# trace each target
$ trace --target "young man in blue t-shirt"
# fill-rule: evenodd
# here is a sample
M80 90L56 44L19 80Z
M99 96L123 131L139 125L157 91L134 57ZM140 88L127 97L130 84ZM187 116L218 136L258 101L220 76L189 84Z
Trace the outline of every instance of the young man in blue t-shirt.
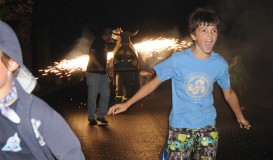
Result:
M154 67L157 75L153 80L144 86L129 100L126 103L118 104L110 108L107 114L117 114L125 111L133 104L153 91L164 81L172 79L172 109L169 118L169 133L167 146L161 155L161 159L170 159L174 160L181 159L190 159L193 155L195 159L215 159L218 143L218 133L215 126L216 112L213 102L213 96L212 94L214 81L223 89L225 99L228 103L233 111L241 128L250 129L251 125L244 117L241 111L237 96L230 86L230 82L227 62L218 54L212 51L214 45L218 36L218 31L219 19L213 13L203 10L199 10L190 15L189 24L190 34L195 44L193 47L181 52L174 53L171 57ZM191 155L192 151L195 154Z

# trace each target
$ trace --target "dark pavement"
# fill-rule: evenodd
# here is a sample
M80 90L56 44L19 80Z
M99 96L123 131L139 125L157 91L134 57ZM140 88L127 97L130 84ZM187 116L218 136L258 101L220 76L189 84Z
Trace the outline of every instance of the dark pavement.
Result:
M87 96L87 89L84 81L78 83L73 83L57 90L58 87L53 87L55 90L39 96L48 103L64 117L78 137L82 145L82 148L87 160L155 160L159 159L159 154L167 136L168 116L171 105L171 93L170 82L165 82L153 93L133 106L125 113L114 116L107 116L110 125L106 127L94 126L89 126L87 118L87 108L86 104ZM252 97L248 98L248 102L245 111L245 115L252 125L251 130L247 130L241 129L237 123L235 118L228 106L224 101L221 93L217 86L214 93L215 97L215 103L218 114L217 121L217 126L219 130L220 137L219 146L217 157L218 160L273 160L273 107L270 98L263 98L269 100L261 102L257 100L259 97L254 98ZM41 84L41 88L48 87Z

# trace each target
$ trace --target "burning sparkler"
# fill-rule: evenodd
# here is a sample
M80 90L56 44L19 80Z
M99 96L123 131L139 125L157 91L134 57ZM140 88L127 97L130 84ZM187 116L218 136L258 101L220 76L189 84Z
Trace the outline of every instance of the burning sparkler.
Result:
M87 55L84 55L77 57L74 59L69 59L71 60L64 59L59 62L54 62L54 66L49 66L45 69L41 70L38 71L43 73L41 74L44 76L45 76L49 74L54 74L60 78L64 77L70 77L73 72L78 71L85 71L89 60L89 56Z
M153 40L155 39L150 39L150 40L140 43L134 45L137 51L146 53L149 52L161 52L165 50L171 50L175 51L185 49L183 48L187 48L192 44L185 41L181 41L180 44L178 39L170 38L172 39L169 39L160 37L160 38Z
M72 59L64 59L59 62L54 62L54 66L49 66L45 69L39 70L43 76L48 76L46 75L52 74L57 76L60 78L66 77L70 77L72 73L78 71L82 72L86 71L87 65L89 60L89 56L87 55L83 55ZM174 52L178 50L184 50L182 49L187 48L192 44L185 41L178 42L180 41L178 39L170 38L170 39L159 37L161 38L147 40L147 41L135 44L133 45L140 54L145 54L155 52L159 53L167 51L171 51ZM107 59L109 62L113 57L113 52L108 52Z

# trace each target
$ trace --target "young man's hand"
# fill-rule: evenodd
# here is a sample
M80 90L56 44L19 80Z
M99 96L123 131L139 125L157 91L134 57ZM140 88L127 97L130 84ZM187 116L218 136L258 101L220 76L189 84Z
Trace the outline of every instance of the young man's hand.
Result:
M237 120L240 126L240 128L244 128L248 130L252 127L251 126L247 120L246 119L240 120L239 119Z
M129 106L125 103L120 103L122 104L117 104L111 107L108 112L108 116L109 115L113 114L112 115L118 114L122 112L126 111Z

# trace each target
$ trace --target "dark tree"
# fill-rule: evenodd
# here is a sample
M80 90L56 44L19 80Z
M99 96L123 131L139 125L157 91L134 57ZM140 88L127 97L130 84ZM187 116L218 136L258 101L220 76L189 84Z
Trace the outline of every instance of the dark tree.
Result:
M31 0L0 0L0 19L10 24L15 31L19 39L24 57L24 62L31 70L32 62L32 55L31 38L32 26L31 21L32 9L33 1Z

